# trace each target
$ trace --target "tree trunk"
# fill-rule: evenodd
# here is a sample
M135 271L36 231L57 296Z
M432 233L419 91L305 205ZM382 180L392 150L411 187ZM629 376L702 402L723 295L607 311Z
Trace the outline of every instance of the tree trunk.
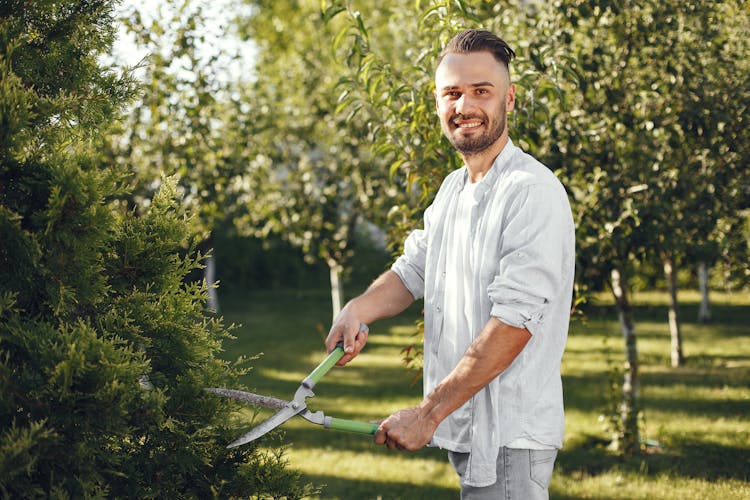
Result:
M206 256L203 261L204 267L202 271L202 277L207 288L207 295L208 295L206 307L220 314L219 300L216 286L216 263L213 256L214 246L213 234L209 233L208 237L201 241L198 245L197 249L201 255ZM192 279L198 279L195 274Z
M220 308L217 288L214 286L216 282L215 273L216 268L215 265L215 259L213 255L211 255L205 259L204 279L208 289L208 295L207 306L217 313L220 313Z
M710 322L711 318L708 283L709 279L709 267L706 261L701 261L698 267L699 289L700 289L701 301L699 309L698 319L700 323L706 323Z
M619 431L617 447L620 451L626 454L636 454L639 450L638 411L639 396L638 358L635 329L632 316L632 311L628 296L626 276L619 268L614 268L611 273L612 280L611 284L625 346L625 371L622 391L623 401L620 409L621 425Z
M671 343L671 367L681 367L684 363L681 332L678 309L676 267L672 256L666 255L663 258L663 268L668 286L669 296L669 310L668 314Z
M332 304L333 319L337 316L342 309L344 296L342 279L341 281L342 268L338 263L332 260L328 260L330 275L330 280Z

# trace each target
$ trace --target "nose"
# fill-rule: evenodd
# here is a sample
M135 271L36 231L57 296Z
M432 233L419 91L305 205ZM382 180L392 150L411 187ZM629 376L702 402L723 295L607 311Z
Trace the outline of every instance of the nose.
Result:
M455 101L455 111L457 114L466 115L469 110L473 107L470 96L464 93Z

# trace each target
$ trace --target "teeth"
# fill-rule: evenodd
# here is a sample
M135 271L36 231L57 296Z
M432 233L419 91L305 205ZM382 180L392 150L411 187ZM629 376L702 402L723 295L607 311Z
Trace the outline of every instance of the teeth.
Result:
M472 128L477 127L481 125L481 122L470 122L466 123L456 123L456 126L460 128Z

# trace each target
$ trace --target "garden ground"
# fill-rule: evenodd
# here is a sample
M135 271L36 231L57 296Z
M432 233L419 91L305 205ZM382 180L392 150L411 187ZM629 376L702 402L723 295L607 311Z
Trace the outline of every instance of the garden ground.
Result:
M605 296L586 307L586 320L573 321L562 365L566 407L566 439L557 461L550 493L552 498L651 499L750 498L750 368L750 294L733 295L714 292L712 298L713 321L708 326L697 323L697 295L687 292L680 295L686 366L670 368L669 334L667 325L666 294L655 292L635 295L635 317L641 367L642 437L647 444L640 456L624 459L611 452L606 424L617 395L612 388L624 361L622 341L614 309ZM392 452L360 435L325 430L296 417L264 439L263 446L284 446L291 467L300 471L304 479L320 487L319 499L457 499L457 479L442 450L424 449L415 453ZM223 310L226 321L241 324L234 332L237 339L225 345L227 358L258 355L243 383L255 392L290 399L301 379L324 357L323 341L330 323L330 299L325 291L273 291L223 296ZM334 368L318 385L310 408L323 410L327 415L374 422L401 408L415 404L421 397L421 383L411 384L415 373L404 368L401 350L419 341L414 324L421 311L417 304L398 318L370 325L370 339L364 352L347 368ZM256 414L249 408L245 410L248 428L270 414L266 410Z

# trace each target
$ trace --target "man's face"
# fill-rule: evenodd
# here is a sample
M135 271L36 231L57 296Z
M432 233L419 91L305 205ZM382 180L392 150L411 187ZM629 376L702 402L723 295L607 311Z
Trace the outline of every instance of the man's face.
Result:
M478 154L497 142L502 137L507 137L506 120L507 113L513 110L515 87L510 84L507 69L489 52L478 52L466 54L449 53L445 56L437 68L435 80L437 109L443 132L457 150L465 156Z

